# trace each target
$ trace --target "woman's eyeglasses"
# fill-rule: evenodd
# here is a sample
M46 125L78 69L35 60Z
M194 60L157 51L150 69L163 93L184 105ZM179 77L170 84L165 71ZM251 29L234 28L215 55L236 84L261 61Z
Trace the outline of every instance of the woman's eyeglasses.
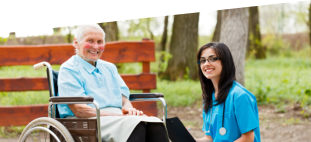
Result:
M204 59L204 58L196 62L200 65L203 64L205 64L207 60L210 64L211 63L214 62L220 59L219 57L209 57L208 59Z

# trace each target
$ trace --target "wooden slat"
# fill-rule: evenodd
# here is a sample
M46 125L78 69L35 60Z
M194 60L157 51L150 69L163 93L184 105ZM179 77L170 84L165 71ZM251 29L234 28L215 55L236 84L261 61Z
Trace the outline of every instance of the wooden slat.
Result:
M45 61L51 64L61 64L67 60L74 55L74 47L70 44L63 44L61 45L36 45L14 46L0 46L0 66L25 65L33 65L40 62ZM135 62L146 62L155 61L155 49L153 41L142 41L140 42L107 42L104 53L101 57L101 59L114 63Z
M33 78L27 77L23 77L21 78L0 78L0 91L33 91L44 90L48 90L48 82L46 77L39 77ZM121 75L121 76L129 88L135 90L152 89L156 89L156 75L154 74L140 74L138 75Z
M0 126L15 126L26 125L32 121L33 120L40 117L47 117L48 115L48 105L32 105L30 106L16 106L4 107L0 107ZM138 109L143 111L146 115L151 116L157 116L157 111L156 106L157 108L156 102L132 102L133 106Z
M121 75L121 76L129 88L135 90L152 89L156 89L156 75L154 74L147 74L143 73L145 74L135 75Z
M149 116L153 116L157 117L157 105L155 101L148 101L146 102L132 102L133 107L144 112L144 114L148 115Z
M145 73L150 73L150 62L142 62L143 69L142 72Z
M0 126L13 126L26 125L31 121L36 118L41 117L47 117L48 115L47 105L33 105L31 106L16 106L4 107L0 107Z
M143 93L150 93L152 91L149 89L143 89Z

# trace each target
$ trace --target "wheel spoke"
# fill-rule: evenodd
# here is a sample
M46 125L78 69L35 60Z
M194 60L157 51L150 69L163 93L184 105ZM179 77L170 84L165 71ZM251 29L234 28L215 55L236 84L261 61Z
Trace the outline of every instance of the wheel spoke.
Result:
M40 142L41 142L41 136L40 138L41 134L39 131L39 137L38 137Z
M44 133L45 142L46 142L46 134L48 133Z

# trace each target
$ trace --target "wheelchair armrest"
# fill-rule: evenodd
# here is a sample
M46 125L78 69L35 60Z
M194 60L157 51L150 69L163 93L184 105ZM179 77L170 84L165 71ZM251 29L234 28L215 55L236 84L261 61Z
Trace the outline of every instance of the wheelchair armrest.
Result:
M49 102L93 102L94 98L90 96L77 96L71 97L73 96L68 96L66 97L50 97Z
M140 98L158 98L162 97L163 99L164 95L161 93L131 93L129 98L131 99Z

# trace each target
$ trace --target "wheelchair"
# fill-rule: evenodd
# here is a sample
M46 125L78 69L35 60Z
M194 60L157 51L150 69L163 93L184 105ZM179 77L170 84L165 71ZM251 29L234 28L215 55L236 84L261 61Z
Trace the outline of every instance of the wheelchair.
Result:
M100 109L98 104L93 97L89 96L69 97L61 97L57 96L58 92L57 80L58 78L58 71L53 70L51 66L48 62L42 62L32 66L37 70L46 67L47 76L49 88L49 92L50 96L48 107L48 117L41 117L36 119L32 121L26 126L21 135L18 142L33 141L37 141L64 142L62 141L71 142L101 142L100 115ZM96 118L60 118L57 108L57 104L94 104L96 111ZM169 141L168 133L166 128L167 108L166 103L164 99L164 95L160 93L131 93L129 99L131 102L140 101L161 101L163 106L163 121L168 141Z

